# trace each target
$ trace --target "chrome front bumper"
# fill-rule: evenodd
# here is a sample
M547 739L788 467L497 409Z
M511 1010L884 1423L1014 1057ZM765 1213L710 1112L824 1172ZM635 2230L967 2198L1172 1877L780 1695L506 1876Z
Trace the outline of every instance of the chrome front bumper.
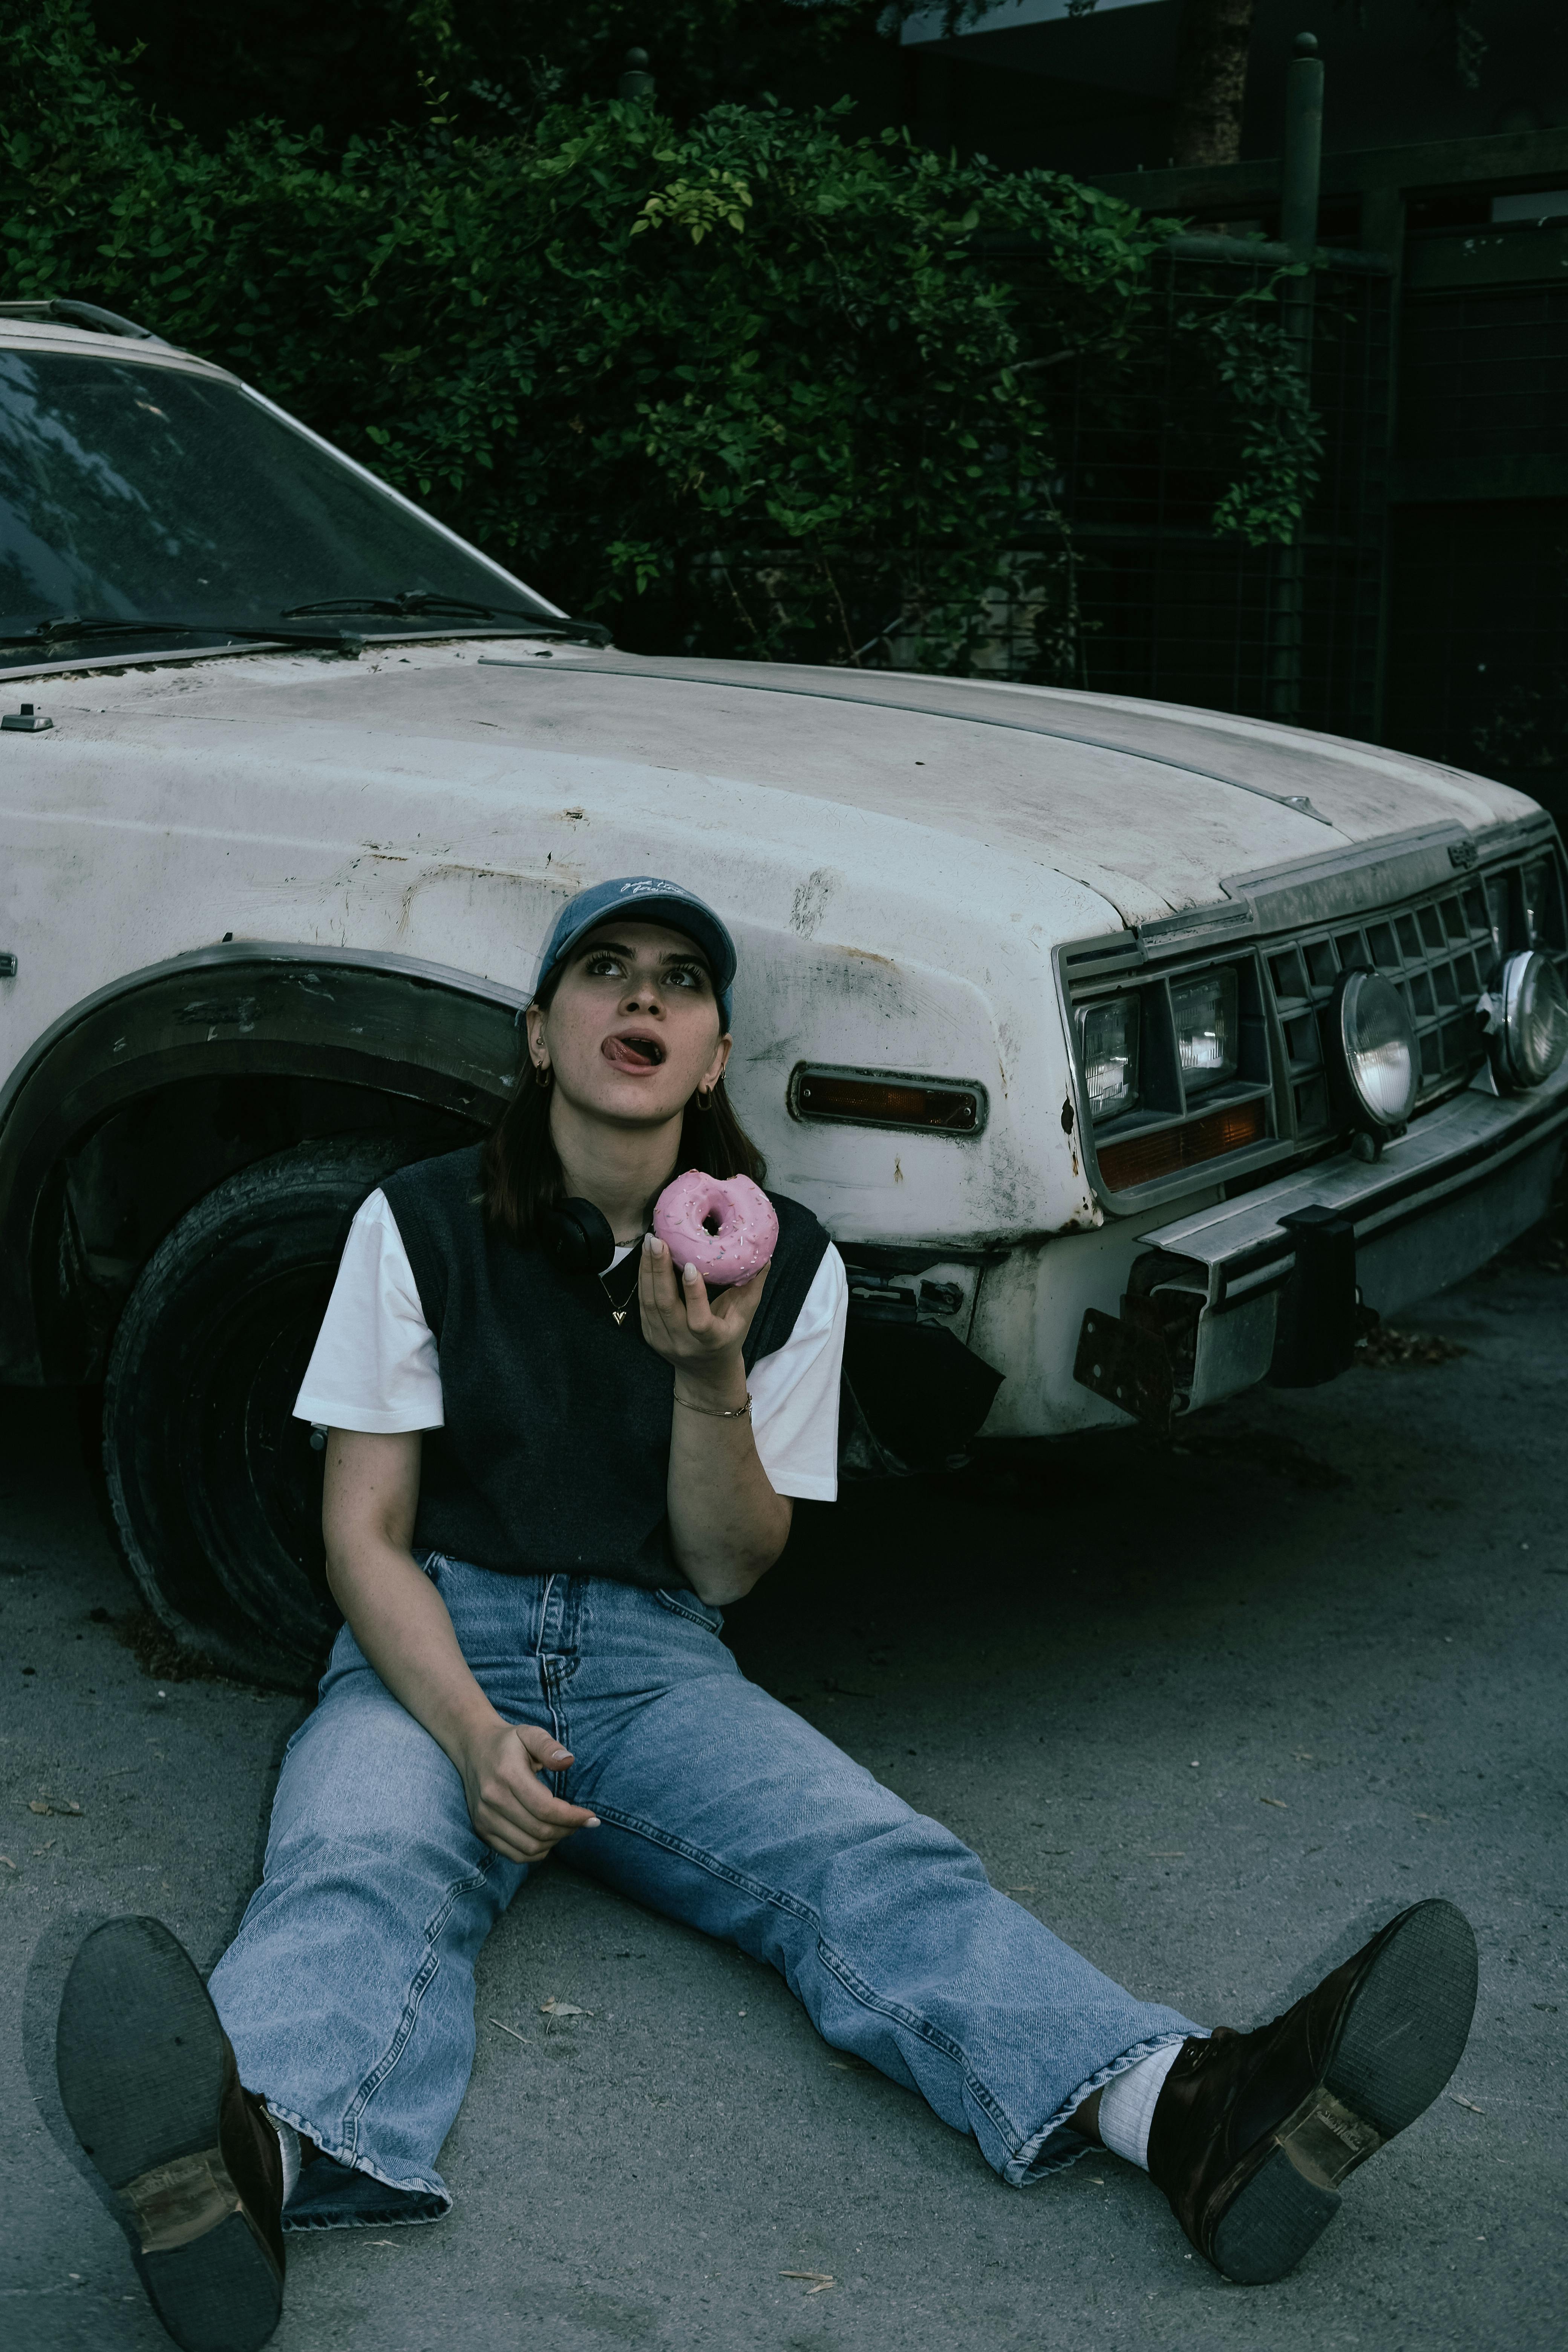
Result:
M1420 1119L1371 1164L1345 1151L1274 1182L1146 1232L1120 1317L1085 1316L1074 1376L1129 1412L1153 1422L1224 1399L1266 1378L1281 1386L1314 1385L1349 1364L1362 1306L1384 1318L1468 1275L1546 1213L1568 1128L1568 1064L1544 1086L1527 1094L1500 1097L1484 1079Z

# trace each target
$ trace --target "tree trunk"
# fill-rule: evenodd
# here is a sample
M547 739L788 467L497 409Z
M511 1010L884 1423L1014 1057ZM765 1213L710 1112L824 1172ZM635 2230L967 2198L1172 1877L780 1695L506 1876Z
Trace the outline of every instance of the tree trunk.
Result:
M1243 104L1256 0L1184 0L1177 38L1170 153L1175 164L1227 164L1239 160Z

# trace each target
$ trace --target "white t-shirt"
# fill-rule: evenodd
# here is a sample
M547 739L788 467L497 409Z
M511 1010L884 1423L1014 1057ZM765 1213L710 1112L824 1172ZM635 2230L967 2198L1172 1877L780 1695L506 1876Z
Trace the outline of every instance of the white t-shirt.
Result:
M416 1281L390 1205L379 1189L363 1202L353 1220L323 1322L294 1410L294 1416L327 1427L381 1433L438 1428L446 1423L437 1345L422 1310ZM780 1495L827 1502L837 1499L839 1384L848 1286L842 1259L830 1244L788 1339L779 1349L757 1360L749 1376L754 1443L768 1480ZM630 1254L617 1249L614 1265Z

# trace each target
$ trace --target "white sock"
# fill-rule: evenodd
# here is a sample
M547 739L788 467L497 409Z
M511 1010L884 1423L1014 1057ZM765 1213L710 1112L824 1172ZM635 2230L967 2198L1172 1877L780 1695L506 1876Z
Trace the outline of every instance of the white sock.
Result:
M281 2154L283 2179L282 2204L286 2207L299 2180L300 2168L299 2137L294 2128L279 2118L268 2109L268 2116L278 2137Z
M1147 2153L1150 2128L1159 2094L1183 2044L1174 2042L1124 2070L1103 2088L1099 2114L1099 2130L1108 2150L1147 2171Z

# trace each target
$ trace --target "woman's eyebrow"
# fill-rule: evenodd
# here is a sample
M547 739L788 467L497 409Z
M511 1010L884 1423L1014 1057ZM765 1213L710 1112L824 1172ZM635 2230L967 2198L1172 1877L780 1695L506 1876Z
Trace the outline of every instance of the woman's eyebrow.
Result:
M661 970L691 969L700 971L711 984L712 975L707 961L698 950L664 951L659 958ZM585 943L579 952L584 958L593 953L609 953L620 956L632 962L637 961L636 952L625 943L600 937Z

